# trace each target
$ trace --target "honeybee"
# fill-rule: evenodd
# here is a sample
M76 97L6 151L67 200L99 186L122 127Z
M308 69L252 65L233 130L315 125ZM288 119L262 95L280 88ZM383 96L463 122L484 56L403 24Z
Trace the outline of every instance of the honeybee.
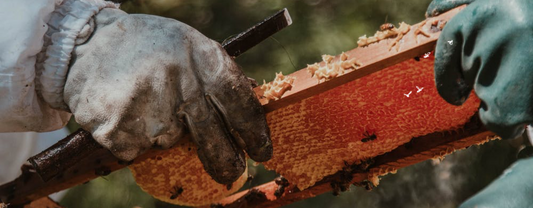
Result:
M355 163L351 164L346 161L344 161L344 166L341 171L337 172L339 173L339 178L329 183L332 189L332 191L334 196L337 196L342 192L349 190L350 184L353 178L353 174L357 171L358 167Z
M171 194L170 199L172 199L172 200L177 198L178 196L182 194L183 190L183 188L178 186L174 186L172 190L170 192Z
M362 142L366 142L375 140L378 137L375 134L375 133L370 134L368 131L365 131L364 135L363 133L364 138L360 141Z
M330 187L331 185L333 195L335 196L339 196L341 191L341 189L338 182L330 182Z
M368 180L364 180L364 181L352 184L356 186L365 188L368 191L372 191L375 186L370 182Z
M385 23L381 25L380 28L381 31L391 30L395 28L394 24L390 23Z
M277 198L281 197L285 191L285 189L289 184L288 180L286 179L282 176L281 176L277 178L276 177L275 182L278 186L274 194Z
M228 191L232 189L232 185L234 184L230 183L232 184L228 184L227 183L226 188Z
M247 183L251 186L252 185L252 181L254 177L253 175L248 175L247 179L245 183Z

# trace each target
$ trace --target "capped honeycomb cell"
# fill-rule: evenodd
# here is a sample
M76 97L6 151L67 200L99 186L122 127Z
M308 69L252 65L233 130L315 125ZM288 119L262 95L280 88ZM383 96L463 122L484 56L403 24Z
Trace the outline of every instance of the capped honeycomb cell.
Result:
M230 189L225 185L219 184L213 180L205 170L196 153L197 147L191 142L187 142L179 145L158 155L148 159L141 161L129 166L138 185L146 192L158 199L169 203L188 206L197 206L206 205L221 199L230 194L240 189L247 179L247 169L238 180L231 185Z
M269 169L274 170L298 186L302 190L312 185L324 177L342 170L345 161L352 163L371 158L390 151L407 142L412 138L435 132L452 130L465 124L476 111L480 103L479 99L472 94L469 100L461 106L454 106L446 102L439 96L435 86L433 71L433 56L418 61L409 60L314 96L269 113L267 119L271 130L274 153L272 159L263 164ZM370 139L366 137L372 134L376 136Z

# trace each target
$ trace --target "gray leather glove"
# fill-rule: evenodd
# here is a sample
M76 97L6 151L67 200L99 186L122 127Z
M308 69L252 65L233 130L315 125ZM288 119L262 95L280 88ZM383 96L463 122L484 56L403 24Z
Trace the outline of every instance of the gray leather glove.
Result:
M95 31L87 42L75 48L64 92L64 99L79 124L91 133L98 142L112 152L120 159L130 161L152 146L170 147L186 134L190 134L198 149L198 155L208 173L219 183L228 184L240 177L247 165L243 150L254 160L262 162L271 159L272 149L269 130L263 110L253 91L251 83L232 59L218 43L206 37L193 28L175 20L149 15L129 15L117 9L103 9L95 18Z

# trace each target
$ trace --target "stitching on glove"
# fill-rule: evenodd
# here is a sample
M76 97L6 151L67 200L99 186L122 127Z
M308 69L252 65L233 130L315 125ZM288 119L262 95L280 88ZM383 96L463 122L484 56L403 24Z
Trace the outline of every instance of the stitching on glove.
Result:
M94 20L92 17L88 22L82 29L79 34L75 42L76 45L80 45L86 42L94 31Z

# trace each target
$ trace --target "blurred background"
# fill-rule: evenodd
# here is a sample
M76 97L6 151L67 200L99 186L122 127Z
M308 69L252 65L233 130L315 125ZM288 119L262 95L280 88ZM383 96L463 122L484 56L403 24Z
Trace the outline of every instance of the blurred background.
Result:
M240 56L236 60L246 74L259 82L272 80L276 72L282 71L284 75L303 68L308 64L320 61L322 54L336 54L356 48L358 36L374 34L381 24L388 22L397 24L402 21L412 25L423 20L425 10L431 0L411 0L407 1L387 0L363 0L353 1L331 0L288 1L280 0L261 1L255 0L224 1L190 0L131 0L122 3L121 8L128 13L138 13L158 15L179 20L190 25L212 39L222 43L226 39L243 31L283 8L287 8L293 20L293 24ZM481 146L475 146L457 152L441 161L428 161L399 170L396 174L384 176L378 187L369 192L361 188L352 186L350 190L336 197L331 192L286 206L287 207L436 207L443 208L454 207L483 188L500 174L515 160L522 141L493 141ZM145 208L164 207L179 207L156 200L142 191L135 183L128 169L123 169L105 177L101 177L86 184L71 188L59 202L68 208L111 207L141 207ZM255 177L246 188L270 181L277 175L273 172L265 170L261 165L255 166L250 165L249 173ZM77 129L75 124L71 123L68 128L72 131Z

